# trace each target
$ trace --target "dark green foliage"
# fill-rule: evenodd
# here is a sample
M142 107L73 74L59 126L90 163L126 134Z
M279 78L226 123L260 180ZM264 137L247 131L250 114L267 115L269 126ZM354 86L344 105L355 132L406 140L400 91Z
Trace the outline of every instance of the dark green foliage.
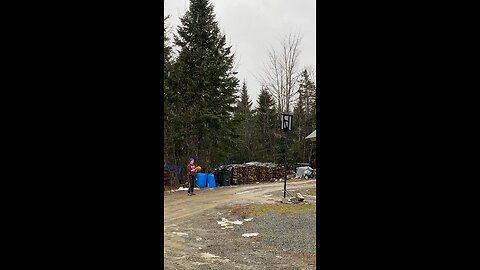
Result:
M222 164L254 161L283 163L284 141L277 135L280 123L275 100L266 88L262 88L257 100L257 107L252 110L252 102L248 94L246 81L239 90L239 82L233 68L234 56L215 20L213 5L207 0L191 0L189 9L181 19L181 23L171 39L168 32L164 31L164 139L166 162L185 166L189 157L197 157L197 164L208 170ZM304 137L315 129L315 86L308 77L308 73L304 71L300 85L300 97L294 112L294 131L288 134L289 156L289 163L305 162L306 151ZM164 26L167 22L168 15L164 20Z
M238 102L235 110L234 119L238 123L238 127L237 132L239 136L237 142L237 154L234 156L235 162L242 163L252 161L254 160L255 145L252 144L253 134L252 130L255 126L253 122L253 117L251 108L252 104L249 97L247 89L246 83L244 80L240 94L240 98Z
M315 96L316 88L306 68L301 74L297 102L294 108L294 117L296 120L294 121L293 142L291 155L294 160L298 160L298 162L307 162L310 154L310 145L304 138L314 130L316 129L315 123L316 119Z
M234 56L231 52L231 47L226 45L225 36L221 34L216 22L213 10L213 5L206 0L191 0L189 9L183 17L174 39L174 44L178 47L179 53L171 67L169 84L165 91L165 105L166 115L172 117L166 119L166 142L170 156L174 156L172 163L182 164L187 162L189 156L196 156L198 160L205 168L209 168L211 164L217 164L225 161L228 156L228 150L235 138L235 123L231 118L236 100L235 94L238 90L238 81L233 70Z
M257 100L258 106L254 111L255 135L255 140L253 140L255 147L255 159L262 162L270 162L275 161L278 152L275 146L276 141L273 131L279 129L280 122L278 113L276 112L275 101L266 88L262 88Z

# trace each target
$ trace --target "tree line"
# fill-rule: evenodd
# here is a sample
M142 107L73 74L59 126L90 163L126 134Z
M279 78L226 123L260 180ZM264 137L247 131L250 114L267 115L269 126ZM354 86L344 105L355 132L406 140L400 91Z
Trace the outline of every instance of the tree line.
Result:
M300 35L288 35L278 50L273 49L269 50L269 61L259 79L262 83L259 95L256 100L257 106L253 109L253 102L248 94L248 85L246 81L240 82L235 71L235 59L232 47L226 44L226 36L220 32L219 27L215 19L214 6L207 0L191 0L189 8L181 19L181 23L174 32L168 26L168 16L164 18L164 156L166 163L185 165L189 157L194 157L207 170L223 164L254 161L283 163L285 139L289 146L288 161L292 164L308 161L310 150L308 142L303 138L315 129L316 109L316 89L313 70L306 68L299 69ZM278 131L280 124L279 114L283 112L293 113L294 117L294 128L284 139Z

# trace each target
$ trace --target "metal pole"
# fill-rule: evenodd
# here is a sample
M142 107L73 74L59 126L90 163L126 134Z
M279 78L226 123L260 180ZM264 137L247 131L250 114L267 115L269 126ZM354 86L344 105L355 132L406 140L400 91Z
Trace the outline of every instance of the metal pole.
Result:
M284 198L286 198L286 189L287 173L287 148L288 150L287 142L286 133L284 138L285 142L285 170L284 187Z

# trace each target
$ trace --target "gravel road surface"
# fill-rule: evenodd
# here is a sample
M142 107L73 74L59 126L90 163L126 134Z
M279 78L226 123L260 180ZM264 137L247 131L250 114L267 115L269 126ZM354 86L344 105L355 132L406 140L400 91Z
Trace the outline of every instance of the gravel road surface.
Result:
M256 203L274 203L283 197L283 182L235 186L196 190L196 196L187 196L185 191L164 194L164 269L315 269L316 241L315 212L304 212L284 214L280 213L268 213L253 217L242 217L229 211L234 206ZM293 194L298 190L315 187L316 180L303 180L294 182L289 182L287 188ZM308 203L315 203L315 196L305 196Z

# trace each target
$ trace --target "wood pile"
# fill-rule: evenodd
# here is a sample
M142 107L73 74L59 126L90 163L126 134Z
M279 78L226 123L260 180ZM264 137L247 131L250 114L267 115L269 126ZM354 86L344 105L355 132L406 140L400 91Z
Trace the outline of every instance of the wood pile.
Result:
M275 164L269 163L264 163L253 162L244 164L239 164L227 165L232 167L232 184L238 185L243 184L252 184L258 182L272 182L281 178L284 178L285 172L284 168Z
M163 182L165 191L165 186L177 186L178 188L179 184L178 179L176 175L176 169L174 168L164 168L164 179L163 177L164 183Z
M285 178L285 168L283 167L279 167L274 170L273 171L273 178L276 179Z

